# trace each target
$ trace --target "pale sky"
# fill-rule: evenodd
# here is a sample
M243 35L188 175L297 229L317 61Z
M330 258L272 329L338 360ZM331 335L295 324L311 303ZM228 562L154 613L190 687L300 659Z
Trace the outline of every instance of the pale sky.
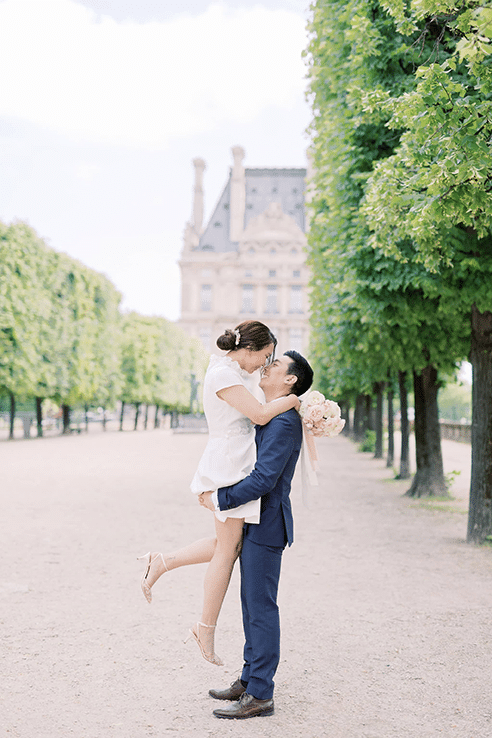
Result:
M246 149L245 166L304 166L310 110L304 96L306 67L300 55L307 44L306 25L308 2L277 0L210 2L203 0L0 0L0 221L25 220L53 247L79 259L89 267L105 273L124 295L123 307L176 320L179 316L179 257L184 226L191 214L193 179L192 159L199 156L208 162L204 180L206 216L210 213L228 176L231 146L239 144Z

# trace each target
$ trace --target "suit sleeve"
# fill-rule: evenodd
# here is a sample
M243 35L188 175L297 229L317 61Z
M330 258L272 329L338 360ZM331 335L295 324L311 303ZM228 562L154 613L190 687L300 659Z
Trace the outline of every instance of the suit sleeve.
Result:
M258 457L254 468L248 477L234 485L218 489L218 502L220 511L231 509L250 501L257 499L273 490L293 452L295 444L295 439L292 425L286 417L279 415L264 427L261 443L258 449Z

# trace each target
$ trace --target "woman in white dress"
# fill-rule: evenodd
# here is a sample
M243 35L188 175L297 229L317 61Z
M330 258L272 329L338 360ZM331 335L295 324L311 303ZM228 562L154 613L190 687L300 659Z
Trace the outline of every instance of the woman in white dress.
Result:
M228 330L217 339L217 346L228 353L221 357L212 356L204 381L203 404L209 430L209 440L191 484L192 493L197 494L234 484L245 478L253 469L256 459L254 424L264 425L277 415L299 405L299 399L293 394L263 406L248 389L251 374L273 360L276 340L268 327L258 321L244 321L234 331ZM204 583L204 600L201 618L190 630L190 636L196 640L205 659L216 665L224 665L214 651L214 631L236 558L240 551L244 521L259 524L260 500L255 500L232 510L215 512L215 537L201 539L181 549L165 554L158 552L145 554L147 565L141 584L143 593L150 604L152 597L151 588L162 574L185 565L209 562Z

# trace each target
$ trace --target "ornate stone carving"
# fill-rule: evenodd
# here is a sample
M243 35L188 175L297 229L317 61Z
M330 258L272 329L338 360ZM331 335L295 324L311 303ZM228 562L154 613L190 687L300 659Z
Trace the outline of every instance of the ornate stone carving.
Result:
M244 231L239 246L241 252L255 244L264 248L266 244L273 243L279 246L295 243L301 245L306 244L306 239L305 235L295 222L293 218L283 212L280 203L276 202L271 202L266 210L261 214L252 219Z

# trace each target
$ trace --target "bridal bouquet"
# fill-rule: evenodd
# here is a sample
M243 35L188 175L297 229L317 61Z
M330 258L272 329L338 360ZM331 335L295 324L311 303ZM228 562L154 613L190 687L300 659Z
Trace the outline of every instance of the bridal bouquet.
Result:
M345 426L345 420L341 418L341 413L340 408L337 403L325 398L323 394L317 391L313 391L308 394L306 399L302 401L300 409L300 415L305 426L314 436L319 437L326 436L330 437L338 435Z

